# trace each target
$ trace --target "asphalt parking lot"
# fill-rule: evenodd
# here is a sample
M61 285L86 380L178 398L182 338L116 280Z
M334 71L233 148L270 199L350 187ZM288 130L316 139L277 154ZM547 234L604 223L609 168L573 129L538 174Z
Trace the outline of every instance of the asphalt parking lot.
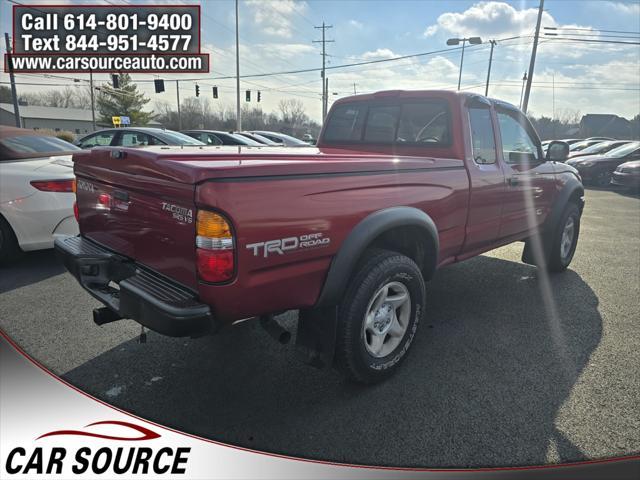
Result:
M580 242L570 271L550 278L548 303L536 268L520 263L521 244L515 244L440 271L428 287L428 309L409 356L399 374L378 386L364 387L348 384L335 371L319 371L298 362L293 345L281 346L269 338L255 322L244 323L217 336L200 339L171 339L151 333L146 344L138 344L139 327L129 320L98 327L91 320L91 310L97 305L66 272L51 251L32 253L13 266L0 269L0 326L36 359L73 384L103 400L154 421L209 438L267 451L337 461L383 465L450 467L536 464L632 454L640 451L640 197L606 190L587 190ZM286 314L285 322L291 324L295 314Z

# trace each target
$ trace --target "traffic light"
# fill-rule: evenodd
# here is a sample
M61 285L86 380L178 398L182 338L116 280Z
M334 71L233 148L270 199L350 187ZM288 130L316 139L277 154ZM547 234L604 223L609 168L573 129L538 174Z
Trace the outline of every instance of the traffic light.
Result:
M114 89L119 89L119 76L116 74L112 74L112 84Z
M155 79L154 81L155 89L155 93L161 93L165 91L164 82L164 80L160 79Z
M213 90L213 98L216 99L218 98L218 88L219 87L215 86L211 89Z
M195 96L198 97L199 97L200 93L200 88L198 84L196 84L195 87Z
M261 93L259 90L257 93L257 102L260 102L261 100Z
M251 92L252 91L248 90L246 92L246 101L249 102L251 101Z

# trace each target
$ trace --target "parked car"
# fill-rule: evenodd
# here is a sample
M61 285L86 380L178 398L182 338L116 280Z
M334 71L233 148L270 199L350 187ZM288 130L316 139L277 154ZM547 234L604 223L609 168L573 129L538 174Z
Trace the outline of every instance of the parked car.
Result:
M570 146L574 144L575 143L584 141L586 139L580 139L570 138L568 139L564 139L560 140L562 141L570 145Z
M73 208L75 197L73 193L74 176L71 154L79 148L56 137L38 135L34 130L2 126L0 130L0 263L9 261L22 251L27 251L52 248L55 235L74 235L78 233L78 225L74 217Z
M614 138L601 136L599 137L595 136L597 137L591 137L584 139L587 140L594 140L607 141L611 141L615 140Z
M612 141L603 141L590 146L578 151L574 151L569 153L569 158L573 158L581 156L591 155L598 154L603 154L618 147L626 144L630 142L629 140L616 140Z
M157 128L136 127L117 128L106 129L86 135L76 140L75 144L82 149L92 148L98 146L119 146L136 147L158 145L169 145L173 146L192 145L205 145L205 144L189 136L179 132Z
M332 105L316 147L254 149L246 153L222 149L172 148L125 149L127 162L112 162L113 150L99 147L73 157L78 181L77 197L81 236L57 240L56 246L67 268L104 307L94 310L94 322L102 324L128 317L155 331L172 336L194 336L213 333L240 320L258 316L266 331L284 343L291 337L273 316L286 310L299 309L296 342L309 363L320 367L334 364L352 380L367 383L379 382L396 370L408 353L421 319L427 315L425 285L437 269L515 241L525 241L523 260L557 273L568 268L577 246L584 191L576 170L562 163L569 151L565 142L552 142L543 157L539 138L526 116L513 105L476 94L448 91L395 91L341 98Z
M284 146L293 147L308 147L309 144L292 136L277 132L263 131L253 131L250 133L259 135L279 144Z
M640 159L640 141L634 141L616 148L603 155L593 155L567 160L567 164L576 168L579 172L584 182L590 184L603 187L609 185L614 171L618 166L628 161Z
M611 184L618 186L636 190L640 190L640 160L635 160L624 163L618 166L612 175Z
M583 150L593 145L597 144L601 142L601 140L582 140L584 141L576 142L569 146L570 152L578 152Z
M261 135L248 132L232 132L232 133L243 136L243 137L248 138L265 146L282 146L282 145L267 138Z
M304 141L310 144L310 145L314 145L316 144L316 140L312 134L306 133L307 134L303 134L302 139Z
M207 145L225 145L248 146L265 146L263 144L244 136L238 134L212 130L190 130L181 132Z

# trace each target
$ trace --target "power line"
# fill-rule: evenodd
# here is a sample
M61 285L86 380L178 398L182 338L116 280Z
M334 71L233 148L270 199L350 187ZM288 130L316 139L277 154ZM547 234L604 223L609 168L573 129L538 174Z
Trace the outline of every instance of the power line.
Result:
M575 42L596 43L613 44L636 45L640 45L640 42L629 42L623 41L605 40L587 39L581 38L559 37L552 37L550 38L546 38L546 40L551 41L562 41L562 40L566 41Z
M640 35L640 32L632 31L608 30L601 29L583 28L579 28L557 27L544 27L545 30L556 30L579 31L588 31L592 32L594 31L608 33L631 34Z

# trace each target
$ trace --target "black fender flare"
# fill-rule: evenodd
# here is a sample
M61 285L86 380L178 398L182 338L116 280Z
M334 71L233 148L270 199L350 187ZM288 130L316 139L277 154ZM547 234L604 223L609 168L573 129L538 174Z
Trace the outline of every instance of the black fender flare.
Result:
M559 192L555 200L551 210L544 223L541 227L538 233L541 239L543 252L545 256L549 254L554 235L560 219L568 204L574 199L578 199L577 203L581 214L584 206L584 188L581 182L572 175ZM535 265L536 263L532 247L528 239L523 250L522 259L524 263Z
M324 285L316 303L315 307L325 307L336 305L340 300L354 271L359 258L368 246L379 236L385 232L394 228L408 226L416 226L424 233L425 241L429 243L432 250L431 254L426 256L424 264L420 266L426 280L431 278L436 268L439 249L439 242L438 231L434 222L428 214L414 207L401 206L388 208L371 213L357 224L345 239L331 263Z

